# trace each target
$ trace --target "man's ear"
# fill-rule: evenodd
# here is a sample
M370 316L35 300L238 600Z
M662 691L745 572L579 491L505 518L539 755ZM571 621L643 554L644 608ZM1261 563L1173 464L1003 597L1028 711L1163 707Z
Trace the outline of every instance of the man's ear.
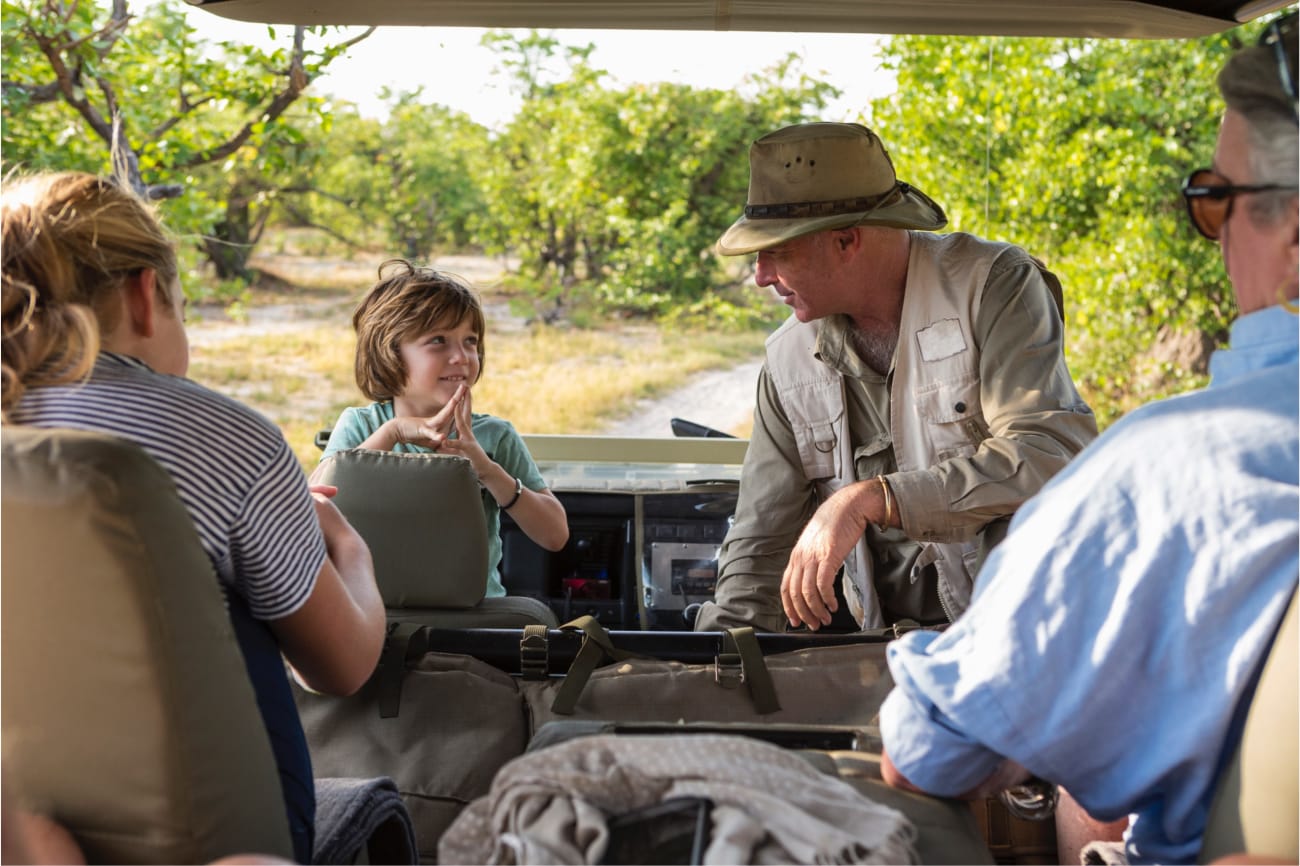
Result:
M848 228L833 230L832 235L833 250L842 255L846 255L854 253L862 241L862 233L859 227L854 226Z
M153 336L155 329L154 317L158 300L156 292L157 286L157 272L151 269L144 269L127 277L125 288L128 313L130 317L132 334L148 339Z

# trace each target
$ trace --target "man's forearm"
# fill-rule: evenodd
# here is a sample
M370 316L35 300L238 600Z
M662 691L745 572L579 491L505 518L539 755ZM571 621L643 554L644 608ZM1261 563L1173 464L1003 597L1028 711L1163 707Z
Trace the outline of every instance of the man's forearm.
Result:
M977 785L956 797L963 800L986 799L995 797L1002 791L1020 784L1031 778L1031 774L1014 761L1003 760L994 771ZM893 763L886 751L882 750L881 757L881 778L892 787L923 794L928 793L914 784L901 773Z

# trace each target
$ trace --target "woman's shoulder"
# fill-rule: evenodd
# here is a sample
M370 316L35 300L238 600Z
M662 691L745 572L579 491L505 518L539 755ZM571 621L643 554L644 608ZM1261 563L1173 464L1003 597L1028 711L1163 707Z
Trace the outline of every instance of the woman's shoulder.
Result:
M265 414L235 398L188 378L149 371L143 372L136 370L131 375L147 377L153 384L153 393L160 410L184 419L184 425L194 428L193 432L211 443L227 440L248 445L256 443L271 447L284 441L282 430Z

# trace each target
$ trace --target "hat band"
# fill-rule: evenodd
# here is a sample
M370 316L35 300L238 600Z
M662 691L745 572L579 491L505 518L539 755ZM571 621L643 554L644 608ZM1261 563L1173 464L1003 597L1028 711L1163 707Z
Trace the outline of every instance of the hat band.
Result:
M745 217L749 219L774 219L811 218L842 215L874 210L902 193L906 189L906 184L896 183L892 189L879 195L835 200L764 205L747 205L744 210Z

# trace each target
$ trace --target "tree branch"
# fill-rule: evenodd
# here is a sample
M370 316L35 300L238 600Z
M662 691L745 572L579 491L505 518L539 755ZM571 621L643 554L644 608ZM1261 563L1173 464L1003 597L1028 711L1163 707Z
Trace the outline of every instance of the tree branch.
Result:
M287 81L283 89L272 97L262 112L247 122L224 143L213 148L193 154L189 159L177 164L176 168L187 168L202 164L223 160L238 151L252 135L254 124L268 124L279 118L295 101L312 80L306 69L304 61L306 54L304 43L306 28L300 25L295 27L292 52L288 69L285 73ZM362 35L344 44L348 46L355 44L375 31L375 27L370 27Z
M28 84L5 79L0 85L6 95L13 92L24 94L28 103L33 105L44 104L56 101L61 98L61 90L58 82L56 81L41 85Z
M281 206L299 223L304 226L320 230L329 236L355 249L363 249L363 244L342 234L333 228L315 222L289 203L282 201Z

